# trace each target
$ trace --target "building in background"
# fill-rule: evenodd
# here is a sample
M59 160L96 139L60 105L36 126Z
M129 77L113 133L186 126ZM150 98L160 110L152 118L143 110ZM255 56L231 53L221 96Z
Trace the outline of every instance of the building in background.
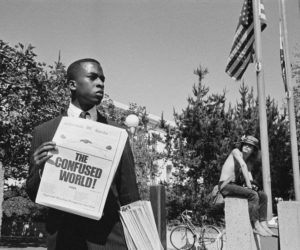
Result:
M162 139L158 141L157 141L154 150L158 153L164 153L165 149L166 131L159 126L161 119L162 118L156 115L147 113L147 117L149 121L147 125L147 132L149 137L158 136ZM166 183L172 182L172 177L173 165L171 161L165 158L161 158L161 159L156 160L152 163L158 166L158 171L157 175L153 181L152 179L152 184L157 184L160 182L168 182ZM124 110L128 110L129 106L119 102L115 101L113 101L113 103L116 109ZM176 125L174 121L166 120L164 119L166 125L172 128L172 127L176 127Z

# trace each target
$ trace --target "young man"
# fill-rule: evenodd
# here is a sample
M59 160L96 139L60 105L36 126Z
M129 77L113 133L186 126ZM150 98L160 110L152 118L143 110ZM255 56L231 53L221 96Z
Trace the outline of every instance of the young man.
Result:
M120 206L130 203L139 199L139 195L137 187L133 156L128 140L122 155L118 169L107 198L102 218L98 221L53 209L49 208L46 224L46 228L49 233L48 249L65 250L74 250L127 249L124 234L118 213ZM67 79L71 93L71 100L67 112L61 116L55 118L39 126L34 129L32 144L32 153L27 182L27 193L34 202L35 200L40 181L40 176L44 167L45 162L52 157L50 151L55 150L55 143L52 139L62 117L62 116L79 117L105 123L112 124L97 112L96 106L101 103L104 93L104 83L105 79L102 68L99 62L93 59L82 59L72 63L67 70Z
M267 197L265 193L261 191L255 191L251 183L253 180L251 172L251 167L254 163L257 157L259 146L259 140L252 136L247 136L241 139L242 141L240 149L234 148L227 158L222 168L219 184L219 190L224 197L228 196L233 197L245 198L248 200L250 220L254 228L254 231L262 236L272 236L273 232L269 228L267 224Z

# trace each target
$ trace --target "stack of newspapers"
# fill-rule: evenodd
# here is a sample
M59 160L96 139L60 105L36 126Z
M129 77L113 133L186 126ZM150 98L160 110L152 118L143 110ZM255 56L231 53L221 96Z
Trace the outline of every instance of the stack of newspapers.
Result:
M147 250L163 250L156 226L151 204L149 201L137 201L130 204L121 207L120 212L122 225L123 225L126 242L129 250L136 250L140 249Z

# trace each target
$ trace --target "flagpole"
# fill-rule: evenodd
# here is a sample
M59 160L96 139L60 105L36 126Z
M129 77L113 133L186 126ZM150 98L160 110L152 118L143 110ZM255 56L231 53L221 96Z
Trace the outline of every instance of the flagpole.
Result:
M281 26L283 32L279 35L283 35L283 47L285 63L286 73L287 96L288 110L289 115L290 135L292 158L293 173L295 197L296 201L300 201L300 181L299 168L298 149L297 142L296 123L295 119L294 100L292 88L291 83L291 69L289 56L288 41L287 30L286 17L285 4L285 0L279 0L279 6Z
M267 205L268 216L269 220L273 215L272 204L271 181L270 174L269 151L269 147L267 126L267 122L265 93L264 78L262 60L261 35L261 28L259 14L259 4L260 4L259 0L253 0L252 3L253 9L253 13L255 44L256 68L257 89L258 93L259 111L260 135L261 148L262 158L262 169L263 185L264 191L267 195L268 199L268 207Z

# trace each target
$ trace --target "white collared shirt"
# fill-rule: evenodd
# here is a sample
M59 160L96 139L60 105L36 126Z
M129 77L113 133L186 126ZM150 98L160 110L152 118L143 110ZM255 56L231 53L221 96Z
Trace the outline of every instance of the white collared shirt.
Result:
M70 102L67 112L67 115L70 117L79 117L80 115L83 110L80 109ZM86 117L86 119L91 119L89 120L97 121L97 110L95 105L94 107L89 110L85 111L89 113Z

